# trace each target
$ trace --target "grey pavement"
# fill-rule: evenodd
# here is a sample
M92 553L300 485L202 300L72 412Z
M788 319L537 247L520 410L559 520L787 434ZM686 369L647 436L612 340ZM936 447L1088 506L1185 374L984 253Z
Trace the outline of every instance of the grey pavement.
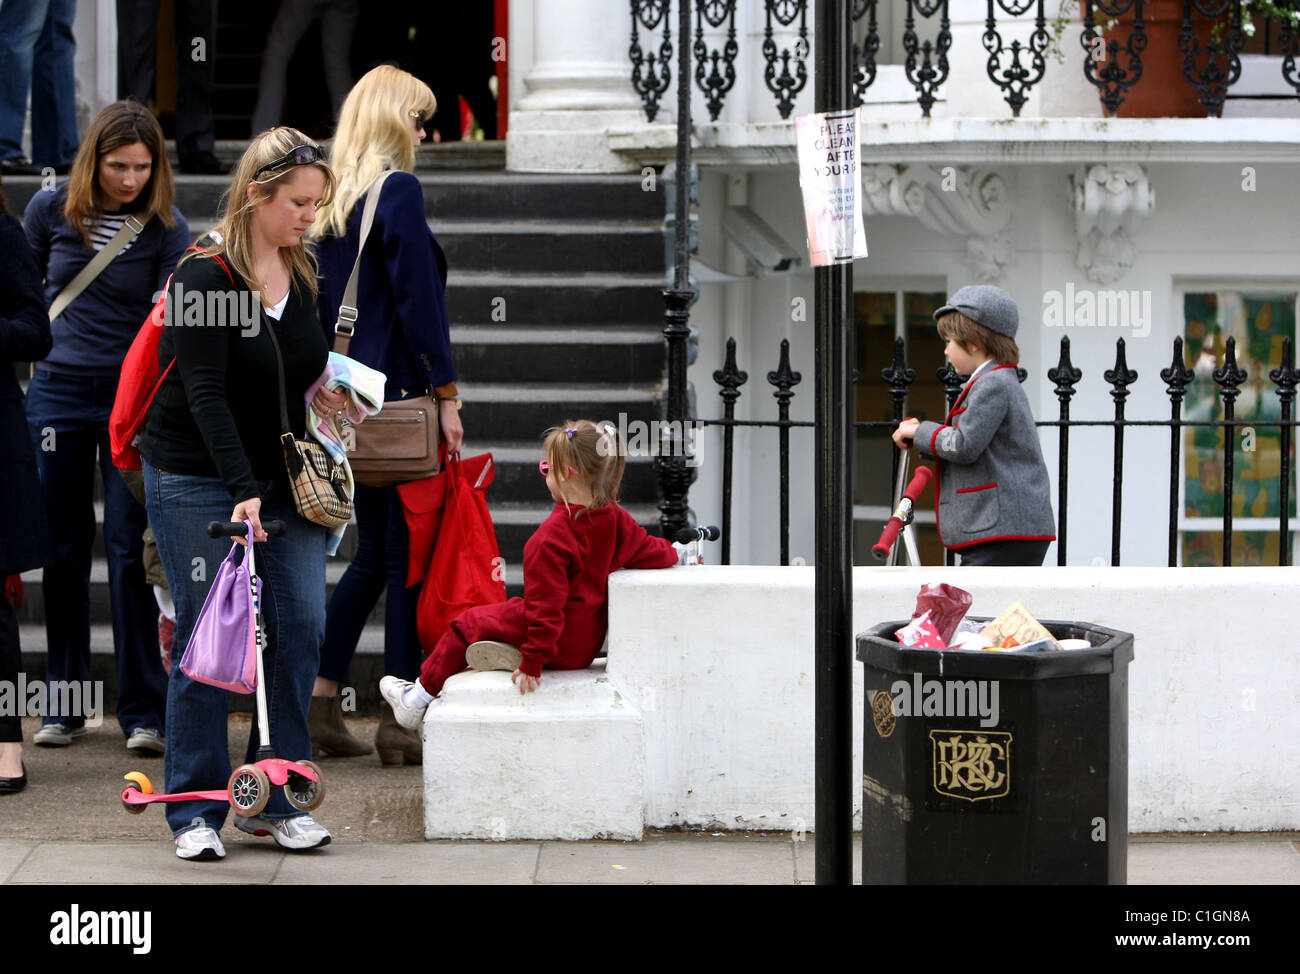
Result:
M316 816L335 836L331 846L308 853L284 853L269 839L244 835L228 823L222 834L228 857L216 863L186 863L177 858L159 807L129 816L120 805L123 772L142 769L161 785L161 760L141 760L126 753L117 724L110 719L69 748L45 749L29 744L38 722L24 720L25 758L31 785L20 795L0 796L0 883L7 884L461 884L811 884L815 878L813 837L796 842L790 833L648 832L642 842L478 841L424 841L422 829L422 781L419 767L382 769L376 757L322 760L328 796ZM1130 836L1128 881L1131 885L1300 884L1300 833ZM237 761L250 724L243 715L231 715L230 733ZM374 735L375 719L350 718L357 736ZM854 876L860 877L860 857L855 839Z

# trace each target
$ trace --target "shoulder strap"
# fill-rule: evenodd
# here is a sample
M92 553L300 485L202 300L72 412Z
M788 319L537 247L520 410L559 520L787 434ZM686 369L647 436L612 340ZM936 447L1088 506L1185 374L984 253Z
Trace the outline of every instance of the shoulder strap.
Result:
M51 322L61 314L125 247L132 240L142 232L145 226L134 214L129 214L123 225L110 240L62 291L56 297L49 310L49 318Z
M292 440L292 434L288 419L285 376L283 361L277 338L269 317L264 314L259 305L259 313L263 314L264 322L274 348L277 364L281 434L282 443L287 435Z
M356 306L360 263L376 210L382 184L393 171L387 169L374 180L368 190L362 215L357 255L351 273L347 282L336 322L333 351L346 356L359 312Z

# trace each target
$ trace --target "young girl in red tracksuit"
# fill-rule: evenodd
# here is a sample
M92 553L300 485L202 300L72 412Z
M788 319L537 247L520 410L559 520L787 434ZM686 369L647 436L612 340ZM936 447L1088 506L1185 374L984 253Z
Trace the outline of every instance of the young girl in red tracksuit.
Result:
M403 726L417 728L427 707L449 677L471 665L478 669L513 669L512 680L523 693L537 689L542 669L577 669L589 666L603 643L607 627L607 581L610 573L623 568L645 569L670 567L678 562L678 553L670 541L649 535L616 501L626 461L615 426L580 419L549 430L544 440L545 458L539 465L556 507L524 546L524 597L470 609L457 616L424 663L417 683L385 675L379 688Z

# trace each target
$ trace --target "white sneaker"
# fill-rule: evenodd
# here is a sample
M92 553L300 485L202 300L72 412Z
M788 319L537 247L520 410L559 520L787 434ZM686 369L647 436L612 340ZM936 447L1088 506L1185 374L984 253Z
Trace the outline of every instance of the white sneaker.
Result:
M470 644L466 651L467 664L473 669L481 671L501 670L511 672L519 668L522 662L522 652L512 644L494 640L481 640Z
M69 745L75 739L86 736L88 730L84 725L72 728L62 723L49 723L42 726L34 736L34 743L39 746L50 747L60 747Z
M235 816L235 824L238 829L247 833L259 836L271 835L280 847L296 851L301 851L325 846L331 842L331 834L309 815L305 814L285 819L268 819L257 816Z
M152 728L139 727L132 731L126 743L127 750L139 756L152 755L161 755L165 753L165 740L160 732Z
M422 722L426 709L406 706L403 700L406 689L413 685L412 681L403 680L393 676L385 676L381 679L379 687L381 695L391 706L398 723L409 730L417 730Z
M225 849L216 831L204 825L183 832L175 838L177 856L183 859L194 861L214 861L225 857Z

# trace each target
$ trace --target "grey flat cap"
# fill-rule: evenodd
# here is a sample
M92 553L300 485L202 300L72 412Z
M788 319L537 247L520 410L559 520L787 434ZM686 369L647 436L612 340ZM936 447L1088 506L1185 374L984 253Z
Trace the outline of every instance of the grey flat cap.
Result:
M950 297L949 302L934 313L935 320L950 312L957 311L974 321L1001 335L1014 339L1018 328L1018 308L1013 298L1001 288L991 285L969 285L961 288Z

